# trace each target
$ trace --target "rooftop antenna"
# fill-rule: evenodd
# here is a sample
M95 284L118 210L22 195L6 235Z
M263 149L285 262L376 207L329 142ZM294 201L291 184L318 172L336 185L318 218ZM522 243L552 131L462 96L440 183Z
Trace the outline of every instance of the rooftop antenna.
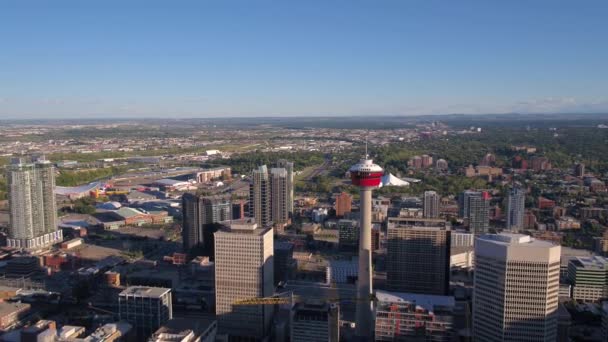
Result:
M365 159L369 159L368 148L368 138L366 134L365 143Z

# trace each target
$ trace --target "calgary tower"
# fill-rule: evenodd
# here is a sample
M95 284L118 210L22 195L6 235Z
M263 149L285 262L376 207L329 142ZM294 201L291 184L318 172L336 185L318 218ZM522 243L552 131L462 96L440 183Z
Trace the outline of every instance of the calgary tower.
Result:
M353 185L360 187L360 228L359 249L358 270L357 293L358 300L356 307L356 336L362 340L370 340L373 328L372 307L371 297L372 293L372 272L371 267L372 263L371 240L371 224L372 190L379 187L383 174L383 169L372 161L367 154L367 144L365 158L361 160L349 169Z

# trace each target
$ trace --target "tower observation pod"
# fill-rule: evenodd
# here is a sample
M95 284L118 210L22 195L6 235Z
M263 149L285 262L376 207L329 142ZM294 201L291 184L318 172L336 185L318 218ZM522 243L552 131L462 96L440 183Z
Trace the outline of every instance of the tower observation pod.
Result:
M357 298L370 298L370 301L366 301L358 300L356 306L356 337L363 341L367 341L372 339L373 324L372 309L372 280L371 223L372 199L372 190L380 186L382 177L384 172L382 168L375 164L367 155L349 169L352 184L360 188L360 231L358 257L358 270L357 293Z

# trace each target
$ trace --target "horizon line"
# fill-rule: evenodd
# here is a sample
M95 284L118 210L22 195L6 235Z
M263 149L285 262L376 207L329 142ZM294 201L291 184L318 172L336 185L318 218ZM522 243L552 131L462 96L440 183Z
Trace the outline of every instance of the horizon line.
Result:
M136 120L159 119L170 121L204 119L210 120L227 119L295 119L318 118L338 118L342 119L347 118L364 118L368 119L377 118L413 118L430 117L453 116L503 116L507 115L528 116L547 116L556 115L587 116L591 115L595 116L608 115L608 112L582 112L578 113L566 112L521 113L519 112L505 112L503 113L458 113L424 114L381 114L370 116L370 114L357 114L349 115L331 114L327 115L323 114L315 114L275 116L257 116L253 115L249 116L230 115L226 116L194 116L172 117L164 117L155 115L112 117L86 118L73 116L59 117L19 118L0 118L0 122L5 122L10 121L14 122L37 121L56 121L67 120L88 121L99 120L97 121L116 120ZM103 116L100 113L95 115Z

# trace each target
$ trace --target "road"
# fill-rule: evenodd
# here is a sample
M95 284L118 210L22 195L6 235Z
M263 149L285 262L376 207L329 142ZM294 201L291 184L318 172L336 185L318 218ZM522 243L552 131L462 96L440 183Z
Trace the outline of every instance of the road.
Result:
M305 182L311 181L315 177L321 175L327 171L331 165L332 160L329 156L325 156L325 160L324 160L323 164L320 165L316 167L310 168L303 170L299 177L302 181L307 181Z

